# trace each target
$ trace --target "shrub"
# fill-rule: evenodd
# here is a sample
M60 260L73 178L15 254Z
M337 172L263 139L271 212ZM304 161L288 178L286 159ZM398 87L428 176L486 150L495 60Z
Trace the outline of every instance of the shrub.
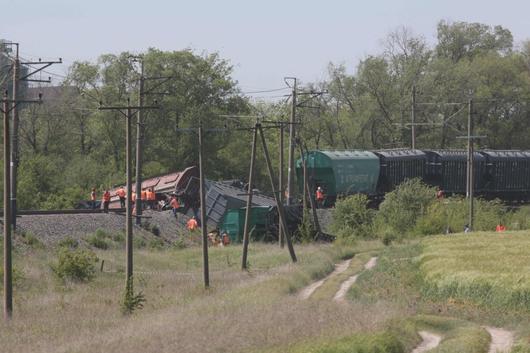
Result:
M92 280L96 271L95 263L99 260L98 259L94 252L88 250L60 248L58 252L58 263L51 266L53 272L60 280L64 281L68 280L80 282L86 282Z
M100 229L98 229L94 234L87 239L88 244L89 244L94 247L105 250L106 249L108 249L109 245L107 240L108 236L108 234L104 231Z
M356 194L337 201L333 213L332 231L336 234L338 239L348 242L351 242L358 238L369 238L373 237L373 226L374 210L368 209L368 196L361 194Z
M59 248L60 247L72 249L76 249L79 245L79 241L78 240L71 237L68 237L63 239L58 243Z
M112 237L112 240L115 242L120 243L124 243L125 241L125 234L122 232L117 232L119 233L115 233Z
M468 201L460 197L454 197L435 202L428 206L427 211L417 222L414 228L414 234L425 235L440 234L448 232L461 232L465 224L469 223L469 206ZM474 230L494 230L496 225L500 223L507 223L503 220L510 218L501 202L497 200L490 201L479 199L475 199L475 207Z
M375 218L375 222L379 235L381 235L380 231L388 227L394 232L396 236L403 236L410 232L415 226L418 219L426 213L428 208L435 200L435 196L436 192L435 188L428 186L417 179L406 180L393 191L386 194L385 199L381 204L378 212Z
M87 239L88 244L89 244L94 247L100 249L104 249L102 250L108 249L109 246L106 240L98 237L95 235L93 235Z

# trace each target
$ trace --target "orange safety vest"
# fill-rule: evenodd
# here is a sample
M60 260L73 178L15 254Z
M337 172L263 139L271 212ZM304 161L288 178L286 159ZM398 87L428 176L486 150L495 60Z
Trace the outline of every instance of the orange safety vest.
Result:
M180 206L176 198L172 198L170 202L170 206L174 209L176 209L180 208Z
M142 202L144 200L146 200L147 196L147 194L145 190L144 190L142 191L141 192L141 198Z
M153 201L156 200L156 193L151 191L147 191L146 196L147 194L147 200Z
M118 189L116 193L118 197L123 198L125 197L126 193L124 189L123 188L119 188L121 189Z
M324 195L322 191L318 190L316 192L316 199L318 200L322 200L324 199Z
M106 202L110 202L111 196L110 192L108 191L106 191L103 195L103 201Z
M187 222L187 226L188 230L192 231L198 228L198 224L196 220L192 218Z

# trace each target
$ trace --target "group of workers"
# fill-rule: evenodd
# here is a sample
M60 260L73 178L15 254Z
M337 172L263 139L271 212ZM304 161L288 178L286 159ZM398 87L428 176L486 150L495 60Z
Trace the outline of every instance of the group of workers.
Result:
M157 200L156 195L153 188L149 188L147 189L143 189L141 193L141 199L143 203L143 208L158 209L159 207ZM108 211L112 195L108 189L105 189L101 199L101 203L103 207L104 212L108 214ZM125 208L126 202L126 192L125 188L121 187L116 190L115 195L119 198L121 208ZM95 209L97 205L97 197L96 188L92 188L90 196L91 203L91 207ZM135 214L134 206L136 201L136 193L132 191L131 197L131 201L133 204L133 214ZM177 201L177 206L176 208L180 207Z

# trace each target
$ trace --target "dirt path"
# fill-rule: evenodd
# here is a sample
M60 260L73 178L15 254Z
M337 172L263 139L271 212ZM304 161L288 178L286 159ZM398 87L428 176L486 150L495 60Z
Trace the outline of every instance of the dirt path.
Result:
M411 352L414 353L421 353L426 352L438 346L440 342L442 337L439 335L426 331L420 331L419 334L422 338L423 341Z
M343 282L333 298L333 300L337 302L341 302L344 301L345 296L348 291L351 287L356 281L359 275L360 274L355 274L347 279L347 280ZM364 269L367 270L371 269L376 265L377 261L377 257L373 257L364 265Z
M336 265L335 266L335 270L330 274L324 278L318 281L313 283L302 290L299 295L299 298L304 300L309 298L315 291L317 289L324 284L326 280L343 272L349 267L352 260L350 259L342 262Z
M487 330L491 337L491 341L488 353L502 353L506 352L506 353L510 351L513 345L514 341L514 337L513 332L504 329L491 327L483 327Z

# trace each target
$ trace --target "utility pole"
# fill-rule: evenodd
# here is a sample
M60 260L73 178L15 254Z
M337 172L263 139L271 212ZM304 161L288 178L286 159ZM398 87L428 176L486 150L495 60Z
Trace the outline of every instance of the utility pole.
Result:
M142 168L143 136L144 132L144 128L142 116L142 109L139 109L137 113L137 128L136 151L136 202L136 224L141 225L142 207L143 207L141 198L142 184L142 176L141 172ZM142 58L140 58L140 76L139 81L138 104L140 108L143 106L144 92L144 62Z
M416 123L416 87L417 86L413 85L412 90L412 99L411 120L411 148L414 149L416 148L416 133L415 129Z
M284 201L284 124L280 123L279 149L279 181L280 201L283 205ZM279 240L279 245L282 249L284 246L284 237L283 228L279 226L279 234L278 232Z
M37 61L21 62L19 55L19 43L10 42L3 44L15 46L15 57L13 61L13 76L12 80L13 91L12 96L14 101L18 101L19 87L19 83L24 81L28 82L51 83L51 77L45 80L30 78L35 74L42 71L50 66L54 64L62 63L62 59L60 57L58 61L43 61L40 59ZM11 181L10 186L10 200L12 211L10 221L13 226L13 229L16 230L17 203L18 167L20 162L19 153L19 125L18 108L16 103L13 110L13 122L11 139L12 139L10 174ZM20 75L20 71L21 65L28 67L30 65L41 66L38 68L21 76Z
M294 82L292 89L292 101L290 121L289 138L288 170L287 181L287 195L286 204L291 205L294 192L293 188L294 178L294 159L295 145L294 147L295 139L296 107L297 107L297 79L293 77L285 79L292 79Z
M8 189L10 191L10 179L9 175L11 158L10 153L10 138L9 115L9 110L10 110L7 92L5 92L3 99L3 106L2 110L4 115L3 119L4 137L3 145L4 151L4 195L3 199L4 207L3 232L4 230L4 318L6 321L11 319L13 310L12 295L12 280L11 231L11 225L9 221L11 214L11 208Z
M468 226L471 231L473 230L474 216L474 182L475 178L474 173L474 139L481 139L487 136L479 136L473 135L473 113L474 115L473 106L473 99L469 99L468 104L468 117L467 136L458 136L457 138L463 139L467 139L467 157L466 180L466 196L468 200L469 204L469 215Z
M133 115L133 110L137 111L147 109L159 109L155 106L131 106L130 101L128 97L126 106L111 106L103 107L101 101L99 110L108 110L117 111L123 115L126 119L126 190L126 232L126 290L133 291L133 243L132 220L132 204L131 200L132 192L132 152L131 141L132 137L131 128L131 122ZM137 195L138 198L141 195Z
M152 91L157 88L168 80L173 77L146 77L144 72L145 68L143 55L131 56L132 61L140 63L139 89L138 94L138 107L141 108L137 111L136 150L135 186L136 198L135 204L136 214L136 224L140 226L143 210L143 202L141 198L142 186L142 178L143 156L145 133L145 125L142 108L144 104L144 99L147 94L154 94ZM149 90L145 90L145 82L148 80L163 80Z
M256 153L256 149L258 129L258 124L256 121L253 131L253 135L251 157L249 177L247 193L247 201L245 213L245 218L243 240L242 270L247 270L247 256L249 240L250 217L252 205L253 183L254 169L255 165Z
M202 244L203 250L203 268L204 284L205 288L209 288L209 268L208 249L207 226L207 220L205 198L205 193L204 184L205 182L203 166L203 132L202 123L201 121L198 129L199 145L199 160L200 182L200 197L201 219Z
M2 101L2 107L0 110L3 114L3 121L4 137L3 141L4 175L3 211L4 255L4 309L4 318L7 322L12 317L13 307L12 267L12 256L11 219L12 205L10 201L11 179L10 174L10 168L12 164L11 157L11 145L10 132L9 113L15 109L18 104L23 103L41 103L41 96L39 93L39 100L20 100L8 99L8 92L5 90Z

